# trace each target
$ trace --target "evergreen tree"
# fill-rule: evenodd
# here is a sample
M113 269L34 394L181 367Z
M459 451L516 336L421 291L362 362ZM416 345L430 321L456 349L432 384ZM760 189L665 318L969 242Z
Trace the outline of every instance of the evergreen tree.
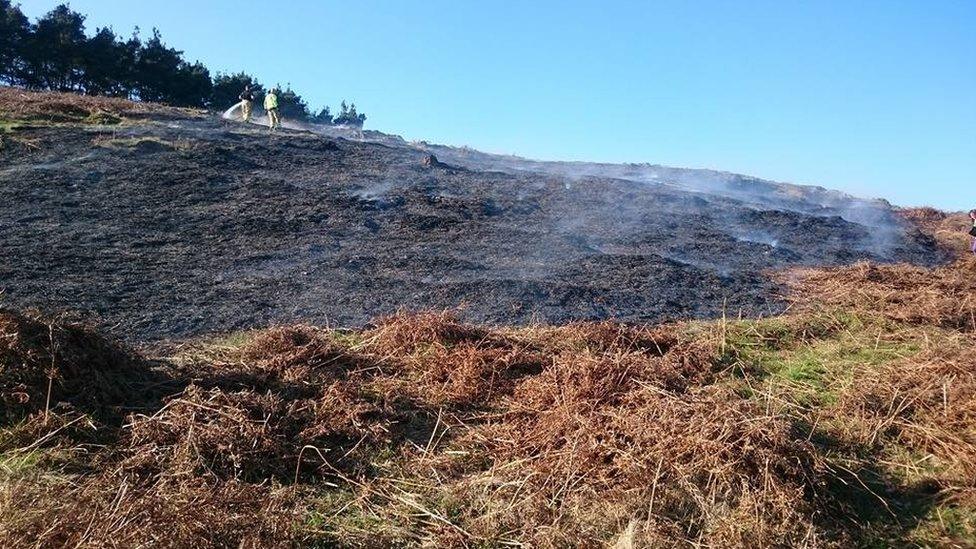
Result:
M209 72L200 62L190 64L183 60L181 51L168 47L163 43L158 29L154 29L152 38L145 43L139 51L136 63L136 91L140 99L147 101L163 102L178 106L205 107L211 95L212 87Z
M218 74L212 80L208 69L200 62L190 63L184 60L183 52L167 46L155 28L149 41L141 41L137 27L128 40L122 41L111 28L98 28L90 39L85 32L85 17L62 4L31 24L13 0L0 0L0 83L19 85L29 88L80 92L167 103L178 106L209 107L221 110L234 104L245 85L251 84L259 105L263 98L262 87L255 78L242 72L235 74ZM311 120L317 123L362 126L367 116L357 112L355 104L347 105L344 100L336 117L327 106L312 114L304 99L289 85L277 95L282 116L290 119Z
M246 86L250 85L256 99L264 95L263 86L253 77L242 72L235 74L226 74L218 73L214 79L213 84L213 88L209 102L210 107L217 110L222 110L227 108L239 101L239 96Z
M358 113L354 102L350 106L350 118L354 121L353 125L360 127L363 126L367 116L363 113Z
M27 87L66 91L80 91L82 79L82 65L87 39L84 32L84 16L69 9L67 5L62 4L41 18L34 26L23 51L24 73L20 79Z
M142 47L142 43L139 34L140 30L137 26L128 40L120 43L117 51L119 58L117 61L119 69L117 74L119 81L115 83L119 91L119 95L130 98L135 98L138 82L137 64Z
M17 5L12 5L11 0L0 0L0 81L11 84L18 83L23 69L22 65L23 51L30 33L30 22Z
M108 28L97 29L94 36L87 41L83 52L82 71L83 75L82 84L86 93L96 95L128 96L130 90L127 83L132 77L127 73L131 72L134 58L129 58L126 54L126 44L118 40L114 32Z
M292 89L289 84L283 91L279 87L278 95L279 111L282 117L286 119L301 120L307 120L309 117L309 109L303 98Z
M335 117L334 124L358 127L362 127L366 119L366 114L358 113L355 104L347 105L345 101L342 101L340 107L340 113Z
M172 94L173 82L182 62L182 52L168 47L163 43L158 29L153 28L153 37L144 43L138 53L135 69L136 92L141 100L161 102L170 98Z
M174 79L173 86L169 97L163 101L173 105L202 108L206 107L212 94L212 82L209 71L203 64L198 61L191 64L184 61L180 65Z
M325 106L316 114L311 117L309 121L319 124L331 125L333 122L333 116L328 106Z

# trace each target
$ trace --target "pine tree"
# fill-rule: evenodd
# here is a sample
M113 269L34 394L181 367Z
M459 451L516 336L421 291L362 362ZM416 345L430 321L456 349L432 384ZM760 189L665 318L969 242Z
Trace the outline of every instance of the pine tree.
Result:
M256 98L263 96L264 91L262 85L253 77L243 72L235 74L226 74L218 73L214 79L212 92L209 101L209 106L214 109L221 110L225 109L238 102L240 94L244 90L245 86L250 86Z
M82 67L87 38L84 32L84 16L69 9L67 5L62 4L42 17L34 26L23 51L24 73L21 79L27 87L63 91L80 91L82 75Z
M5 82L11 84L19 83L23 68L23 51L26 46L26 42L30 34L30 22L17 5L12 5L10 0L0 0L0 82Z

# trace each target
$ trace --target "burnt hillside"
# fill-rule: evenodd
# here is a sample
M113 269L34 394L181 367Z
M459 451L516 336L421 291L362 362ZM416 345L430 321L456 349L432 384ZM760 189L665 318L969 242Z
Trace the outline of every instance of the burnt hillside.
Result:
M271 137L261 128L188 112L148 110L131 116L58 119L8 111L0 163L0 294L8 306L89 311L119 334L144 341L299 320L352 327L394 310L461 307L464 319L493 323L610 318L637 321L716 316L724 309L731 314L762 315L782 309L767 270L796 265L840 265L864 259L932 263L943 260L930 238L899 223L883 203L855 203L872 215L852 217L835 200L827 208L797 192L790 203L754 198L774 195L759 185L751 196L686 185L677 175L639 181L601 171L528 170L473 163L440 147L442 165L424 166L421 159L431 148L389 139L382 144L291 130Z

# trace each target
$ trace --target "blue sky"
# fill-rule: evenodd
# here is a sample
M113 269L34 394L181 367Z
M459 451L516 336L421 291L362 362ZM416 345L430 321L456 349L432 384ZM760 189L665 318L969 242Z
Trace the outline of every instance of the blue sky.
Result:
M714 168L778 180L836 188L859 195L884 197L901 206L926 204L953 209L976 207L976 0L883 1L651 1L623 2L430 0L425 2L280 0L276 1L216 0L192 1L72 0L71 7L88 15L89 30L106 25L126 35L137 24L145 35L158 26L166 42L215 70L250 72L266 83L290 83L315 106L351 99L369 116L367 127L418 139L544 159L658 163L673 166ZM55 6L55 0L21 0L23 10L33 18Z

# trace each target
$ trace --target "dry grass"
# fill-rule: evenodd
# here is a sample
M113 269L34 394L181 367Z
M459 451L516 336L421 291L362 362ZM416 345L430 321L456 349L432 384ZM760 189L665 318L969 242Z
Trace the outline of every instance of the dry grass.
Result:
M0 415L14 421L29 413L69 404L91 412L108 413L122 406L140 406L152 392L144 390L155 382L155 378L146 363L129 350L115 342L108 340L81 324L60 318L46 318L36 313L23 313L0 309Z
M937 459L948 489L976 489L976 374L972 364L973 340L969 337L943 340L939 347L928 349L909 360L901 360L857 372L858 386L843 396L840 406L848 418L847 424L857 426L854 436L863 444L869 445L882 441L889 441ZM957 486L961 479L966 486Z
M281 327L181 348L168 361L167 398L148 398L141 376L160 370L74 324L5 312L0 317L0 381L9 407L0 445L0 541L5 546L142 546L566 547L969 546L976 542L976 375L973 366L971 259L934 269L867 265L791 273L794 304L789 314L771 319L645 327L603 322L553 327L491 328L467 325L447 312L387 316L369 330L350 332L303 326ZM58 391L80 386L88 396L46 416L37 401L45 393L52 354ZM955 219L921 211L919 224L953 247ZM120 400L140 403L119 422Z
M65 123L118 124L123 118L153 115L179 114L183 116L193 116L199 113L190 109L181 109L154 103L131 101L127 99L54 92L32 92L17 88L0 86L0 119L26 121Z
M294 489L229 481L216 483L196 477L170 478L146 484L138 477L122 473L105 472L80 485L48 479L27 479L6 483L0 491L0 511L4 512L0 526L0 536L7 547L220 547L292 547L297 540L292 525L301 515Z
M954 262L939 268L929 269L905 264L889 265L878 265L863 263L831 269L803 269L781 274L780 279L792 288L792 299L798 309L809 311L827 306L846 310L881 314L894 321L923 325L934 325L966 331L976 331L976 258L968 253L970 238L965 232L971 224L963 214L950 215L926 208L902 211L904 217L915 220L958 258Z
M725 389L712 386L678 395L661 389L654 378L635 375L624 382L617 371L605 376L592 371L593 364L565 365L554 379L536 379L513 396L513 409L496 424L472 434L494 460L488 476L517 485L523 491L522 514L510 514L508 528L518 528L519 538L540 546L561 546L577 540L594 545L606 540L608 530L634 523L642 545L680 541L720 546L799 545L815 530L809 518L812 508L804 497L804 486L816 486L820 470L812 448L785 418L767 414L759 404L734 397ZM613 515L601 517L601 505L611 502L617 507ZM565 518L565 505L576 507L580 515Z
M865 263L833 269L798 271L791 282L795 289L795 299L800 307L810 304L817 306L824 304L835 307L857 309L882 314L892 320L922 325L938 325L946 328L970 330L976 329L976 286L976 258L965 258L945 267L929 269L908 265L876 265Z

